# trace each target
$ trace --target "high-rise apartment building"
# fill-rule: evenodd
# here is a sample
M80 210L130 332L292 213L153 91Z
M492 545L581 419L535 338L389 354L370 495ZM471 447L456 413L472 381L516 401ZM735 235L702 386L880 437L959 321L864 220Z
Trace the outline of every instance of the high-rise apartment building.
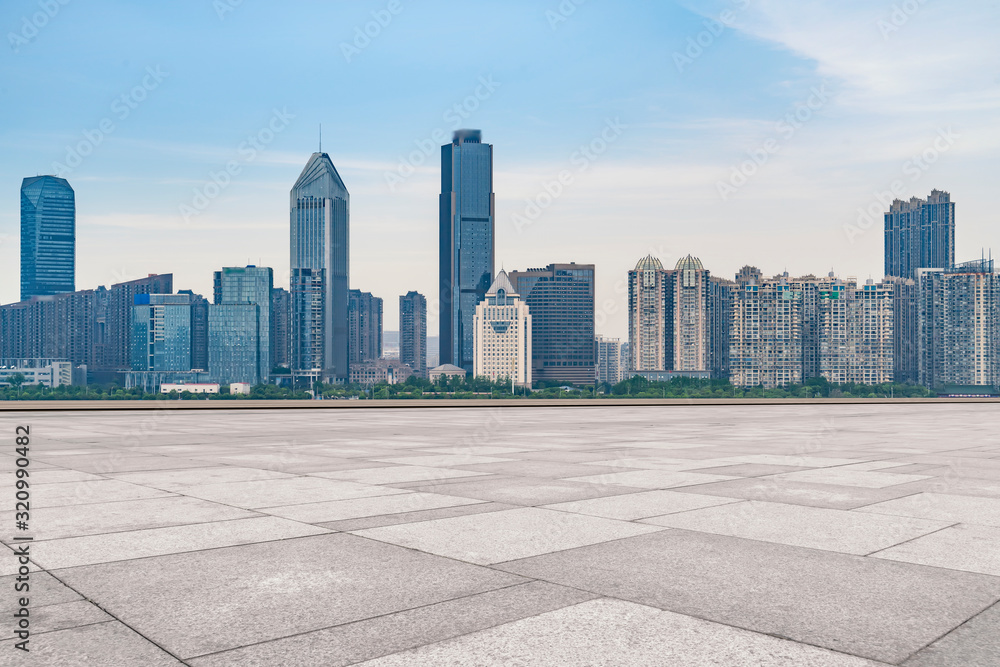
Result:
M245 267L227 267L215 273L216 297L220 300L209 308L209 370L220 383L235 382L266 383L271 372L271 310L273 286L273 272L271 268L250 265ZM226 327L231 325L235 327L232 338L226 338ZM255 369L252 373L244 367L252 357ZM212 359L218 360L219 368L213 367ZM216 309L220 309L217 315L212 314Z
M586 385L594 382L595 366L594 330L595 322L595 265L570 263L566 264L551 264L546 267L508 272L508 277L515 290L526 303L531 314L532 346L532 382L555 381Z
M915 278L919 268L946 268L954 265L955 239L955 205L947 192L933 190L927 200L914 197L907 201L895 200L885 215L885 276Z
M630 359L628 365L628 371L660 371L667 370L666 363L668 345L667 336L667 327L666 298L668 287L668 277L660 260L648 255L637 263L635 269L629 272L629 337Z
M614 385L625 379L625 361L622 354L622 342L617 338L608 338L598 334L595 339L595 354L596 358L595 379L597 383Z
M369 292L362 292L358 290L349 290L348 324L349 342L349 357L351 365L381 358L383 346L383 299L374 296Z
M733 317L730 341L730 380L734 385L746 387L762 386L769 388L801 383L803 379L802 304L802 293L791 286L786 275L764 280L759 271L752 267L744 267L737 275L737 284L733 291L732 309Z
M113 284L102 297L104 303L99 305L99 311L96 317L96 339L100 347L100 357L97 365L100 371L98 381L110 381L116 379L117 372L130 369L130 345L132 309L136 295L148 294L171 294L173 290L172 274L151 275L144 278Z
M426 317L427 313L426 298L416 291L411 291L399 298L399 322L400 362L409 366L418 377L426 377L427 367L427 332Z
M836 384L853 383L873 385L892 382L894 377L894 286L890 283L876 284L871 280L860 286L853 280L844 281L832 278L815 282L816 306L817 338L815 342L806 337L804 347L818 347L819 374L830 382Z
M483 299L494 275L495 205L493 187L493 145L482 143L480 130L460 130L455 132L452 142L441 148L441 193L439 201L439 360L441 364L452 364L473 372L473 320L477 306Z
M75 192L66 180L54 176L46 175L23 179L21 190L20 265L22 301L38 296L75 292Z
M919 382L919 306L917 282L913 279L896 277L886 277L885 282L893 287L893 323L894 333L893 356L893 381L897 383L906 383L915 384Z
M290 193L291 285L291 363L294 370L317 371L327 381L342 382L348 379L349 193L327 153L317 152L312 155Z
M943 269L918 269L918 347L919 383L931 388L939 388L948 385L1000 387L1000 276L995 271L992 259L982 259Z
M679 260L673 270L665 270L657 259L649 256L641 260L634 270L629 273L631 371L671 371L679 373L710 373L715 377L725 377L728 373L728 344L733 284L713 277L698 258L688 255Z
M532 320L528 306L519 296L505 271L501 270L487 291L485 300L477 306L473 323L474 329L474 377L487 377L495 381L503 379L511 381L517 386L530 387L532 382Z
M192 367L192 294L141 294L135 296L132 310L130 344L130 363L132 371L190 371Z

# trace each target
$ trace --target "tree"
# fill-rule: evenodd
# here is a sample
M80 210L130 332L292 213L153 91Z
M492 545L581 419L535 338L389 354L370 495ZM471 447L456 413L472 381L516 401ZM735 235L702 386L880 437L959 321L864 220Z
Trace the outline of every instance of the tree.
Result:
M21 373L15 373L8 378L8 381L11 386L17 389L18 393L18 396L20 396L21 390L21 386L26 382L26 377Z

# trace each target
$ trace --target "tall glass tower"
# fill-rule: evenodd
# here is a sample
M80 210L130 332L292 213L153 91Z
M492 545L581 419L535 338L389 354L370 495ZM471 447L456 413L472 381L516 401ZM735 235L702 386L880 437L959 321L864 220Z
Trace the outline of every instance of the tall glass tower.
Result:
M313 153L290 193L291 303L292 369L303 371L320 371L323 381L346 382L348 375L349 193L327 153Z
M248 378L253 378L254 383L266 383L272 369L272 357L271 322L272 316L271 295L273 288L273 272L271 268L249 265L245 267L227 267L215 272L214 281L217 301L214 305L242 305L250 308L251 315L245 316L254 320L253 313L256 313L255 323L247 339L253 353L251 359L256 371L253 375L243 373ZM221 345L232 348L232 342L227 340L228 332L224 329L217 331L210 327L210 336L215 346ZM219 326L223 326L223 318L217 318L213 321ZM235 313L234 309L223 310L219 313ZM246 379L238 381L251 381Z
M493 189L493 146L482 143L480 130L460 130L455 132L452 143L442 146L442 191L440 196L439 323L440 364L453 364L473 373L474 318L477 304L484 300L494 274L495 199Z
M46 175L22 179L21 192L21 301L34 297L75 291L75 192L65 179Z

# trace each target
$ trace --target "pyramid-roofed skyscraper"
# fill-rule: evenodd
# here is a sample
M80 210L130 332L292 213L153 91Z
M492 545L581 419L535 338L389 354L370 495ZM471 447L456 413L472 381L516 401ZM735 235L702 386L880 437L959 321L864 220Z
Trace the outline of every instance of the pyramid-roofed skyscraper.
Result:
M290 267L292 366L296 371L318 371L323 381L347 381L348 371L349 198L345 184L327 153L317 152L312 154L290 193Z

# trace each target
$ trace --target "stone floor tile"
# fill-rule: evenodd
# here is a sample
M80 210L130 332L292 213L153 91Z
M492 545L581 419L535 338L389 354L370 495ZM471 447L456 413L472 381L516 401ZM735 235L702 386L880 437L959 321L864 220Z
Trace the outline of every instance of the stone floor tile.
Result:
M601 498L544 505L543 508L627 521L720 505L739 502L739 500L703 495L679 493L667 490L654 490Z

